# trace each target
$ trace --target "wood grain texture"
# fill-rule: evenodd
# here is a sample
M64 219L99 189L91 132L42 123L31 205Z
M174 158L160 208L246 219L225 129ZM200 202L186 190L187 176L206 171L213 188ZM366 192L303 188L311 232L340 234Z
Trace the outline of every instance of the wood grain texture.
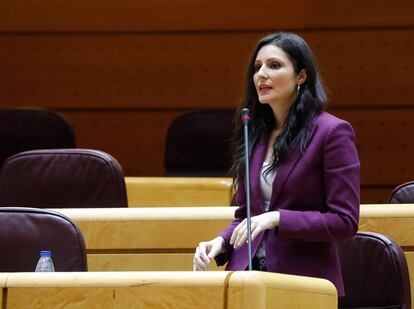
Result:
M78 33L65 35L55 34L40 35L30 34L0 34L0 63L3 69L0 75L0 101L12 105L34 105L55 108L148 108L157 109L214 107L218 108L238 106L243 91L246 67L250 54L256 43L267 31L253 31L237 33L215 32L210 33L144 34ZM318 59L322 76L330 91L331 107L391 106L413 106L414 87L410 74L414 67L410 57L414 51L414 30L410 29L373 31L316 31L300 32L308 42Z
M361 202L367 204L376 204L387 203L389 200L390 195L392 191L396 186L397 185L382 186L378 186L378 187L374 185L375 186L361 186Z
M114 209L56 209L74 220L81 230L85 239L87 248L90 254L102 254L119 258L118 254L126 254L125 259L130 259L131 254L182 254L187 255L184 261L188 261L188 254L191 254L200 241L213 238L231 222L235 209L234 207L167 207L163 208L136 208ZM394 239L399 245L407 247L414 247L414 204L387 204L383 205L361 205L361 209L359 229L363 231L372 231L387 235ZM131 260L132 265L136 268L136 261ZM176 265L184 265L189 262L182 262ZM105 265L106 261L103 259L100 265Z
M217 233L225 228L233 216L234 208L226 207L196 207L192 208L184 207L166 207L164 208L145 208L103 209L96 211L92 209L85 209L78 211L74 209L59 209L58 211L69 216L80 228L85 239L86 245L88 250L117 249L168 249L181 248L194 249L201 240L213 238Z
M10 308L166 308L207 308L222 308L223 304L223 287L183 287L179 288L175 287L127 287L117 288L105 287L97 288L93 287L87 288L78 288L74 287L62 288L9 288L7 297Z
M409 77L414 64L409 60L414 50L414 31L409 27L408 29L356 30L349 29L342 31L314 31L306 32L304 36L317 58L321 71L322 76L328 88L330 96L330 105L345 107L354 106L358 108L369 106L375 107L384 106L388 107L399 106L414 106L410 98L414 93L413 82Z
M7 304L12 308L23 308L29 306L35 308L54 308L58 307L85 308L145 308L149 307L158 308L163 307L198 308L209 308L209 303L215 308L221 308L223 304L223 287L228 273L224 272L199 273L187 272L160 272L156 273L140 272L121 272L116 273L56 273L43 276L34 276L30 274L21 274L17 276L9 275Z
M337 294L336 289L331 282L326 280L307 277L302 277L280 274L275 274L260 272L246 272L248 273L234 272L230 278L229 285L229 308L306 308L337 308Z
M414 3L409 0L399 0L395 1L379 0L364 0L366 1L350 0L345 1L337 0L330 1L316 0L308 0L306 3L306 16L307 20L306 25L310 28L318 27L322 28L335 27L355 28L368 27L409 27L414 25Z
M168 177L126 177L125 179L127 188L128 202L129 207L171 207L187 206L191 207L198 206L229 206L235 191L230 178L190 178ZM389 185L385 187L379 182L377 187L375 185L361 185L361 201L370 204L379 204L387 200L395 186ZM398 179L398 182L404 182L404 179ZM370 160L362 164L369 164ZM362 149L362 144L358 147ZM409 157L407 153L407 161ZM374 181L378 179L371 179Z
M336 308L337 297L335 287L326 280L320 279L271 273L248 272L107 272L105 273L65 273L33 274L29 273L9 274L7 283L8 293L7 298L8 306L15 308L31 307L38 308L54 308L59 307L84 308L145 308L150 307L159 308L163 307L186 308L288 308L297 309L309 307L327 309ZM277 298L272 296L276 292Z
M409 270L410 279L411 295L414 295L414 252L410 251L411 252L405 252L405 256L407 261L407 263ZM414 307L414 299L412 296L411 299L411 306Z
M7 289L5 288L7 280L7 274L1 273L0 274L0 309L7 309L5 305L6 305L6 301Z
M234 215L235 207L167 207L163 208L136 208L114 209L54 209L68 216L80 227L86 241L87 249L171 249L175 248L184 249L194 248L200 240L209 239L215 236L230 223ZM414 247L414 204L385 204L381 205L360 205L360 217L359 230L376 232L390 236L402 246Z
M114 254L107 253L97 254L92 253L88 254L88 271L107 271L109 270L114 271L193 271L193 261L194 253L129 253L131 254L119 252ZM208 270L211 271L224 270L224 266L218 268L214 261L209 266Z
M294 2L264 0L258 5L248 0L230 1L209 0L202 2L196 2L189 0L179 0L172 2L143 0L139 1L126 0L121 3L112 0L92 1L55 2L48 0L37 1L5 0L0 3L0 30L5 31L126 31L206 31L254 29L303 28L305 20L305 0L298 0Z
M179 111L165 111L161 112L153 111L119 111L101 110L85 112L80 111L74 112L65 112L64 114L74 128L75 133L77 140L77 147L82 148L89 148L102 150L112 155L118 160L122 167L125 175L139 175L152 176L164 174L164 160L165 138L169 125L174 118L179 115Z
M232 178L192 178L170 177L126 177L125 180L127 188L128 202L128 207L150 207L187 206L191 207L196 206L229 206L231 202L231 198Z
M246 0L222 2L215 0L198 3L187 0L180 0L173 3L166 3L162 1L125 1L121 3L109 0L101 1L97 3L93 1L84 2L78 1L67 2L37 1L15 1L7 0L0 3L0 30L13 32L24 31L135 31L211 31L269 29L299 29L337 27L353 28L368 27L372 28L389 27L409 27L414 25L413 14L414 7L411 1L407 0L390 1L384 0L356 1L358 0L346 1L335 0L328 3L322 0L303 0L292 2L266 0L257 5Z
M33 105L57 108L128 108L148 108L152 109L237 106L241 95L245 68L250 52L263 33L224 33L138 34L77 34L61 35L57 34L43 35L0 35L0 63L3 68L0 78L0 101L13 105Z

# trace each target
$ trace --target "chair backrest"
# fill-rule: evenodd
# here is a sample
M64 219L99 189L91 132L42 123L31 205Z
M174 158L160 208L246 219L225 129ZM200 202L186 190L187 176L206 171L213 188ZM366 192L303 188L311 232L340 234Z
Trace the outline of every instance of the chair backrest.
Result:
M70 219L63 215L53 211L41 209L12 207L2 207L0 210L0 245L1 249L0 260L0 272L31 272L35 270L36 265L41 250L51 250L55 271L87 271L87 258L85 245L83 237L78 227Z
M0 206L6 206L50 208L90 208L113 207L128 207L126 187L122 168L115 158L102 151L87 149L53 149L51 150L36 150L23 152L8 158L0 171Z
M38 149L67 148L75 148L75 136L72 128L62 114L50 110L37 108L0 108L0 167L9 156L24 151Z
M165 152L165 176L208 177L225 177L230 167L230 143L234 125L233 122L234 110L199 110L185 113L174 119L170 126L167 134Z
M345 289L345 296L339 299L339 308L400 308L407 309L411 308L411 297L409 275L408 268L404 253L400 247L391 239L381 234L366 232L358 232L354 238L340 244L339 248L340 258Z
M412 181L400 185L395 188L391 194L390 198L389 199L389 203L393 204L394 203L414 203L414 181Z

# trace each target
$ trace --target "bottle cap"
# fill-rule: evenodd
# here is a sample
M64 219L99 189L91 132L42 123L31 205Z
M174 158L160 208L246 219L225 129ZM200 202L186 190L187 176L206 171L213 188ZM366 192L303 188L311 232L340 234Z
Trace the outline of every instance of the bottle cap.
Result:
M40 252L40 256L43 257L50 257L52 256L52 252L47 250L43 250Z

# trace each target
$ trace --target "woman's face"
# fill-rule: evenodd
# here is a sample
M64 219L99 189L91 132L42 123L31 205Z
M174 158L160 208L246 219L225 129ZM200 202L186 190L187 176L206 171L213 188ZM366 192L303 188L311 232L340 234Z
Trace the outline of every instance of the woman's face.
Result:
M259 100L261 103L273 105L286 105L290 106L296 97L297 85L299 81L298 76L295 72L293 65L288 56L282 49L273 45L265 45L259 50L254 64L255 72L253 76L253 80L255 85Z

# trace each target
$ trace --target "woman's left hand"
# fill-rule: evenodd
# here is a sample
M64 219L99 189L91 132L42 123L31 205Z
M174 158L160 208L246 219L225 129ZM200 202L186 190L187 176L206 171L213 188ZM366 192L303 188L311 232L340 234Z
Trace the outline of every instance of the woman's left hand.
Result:
M252 236L251 237L252 241L260 233L267 229L272 229L279 225L279 211L270 211L272 212L267 212L260 215L255 216L251 217L251 232ZM244 244L248 240L247 225L247 219L244 219L234 230L230 240L230 244L236 249Z

